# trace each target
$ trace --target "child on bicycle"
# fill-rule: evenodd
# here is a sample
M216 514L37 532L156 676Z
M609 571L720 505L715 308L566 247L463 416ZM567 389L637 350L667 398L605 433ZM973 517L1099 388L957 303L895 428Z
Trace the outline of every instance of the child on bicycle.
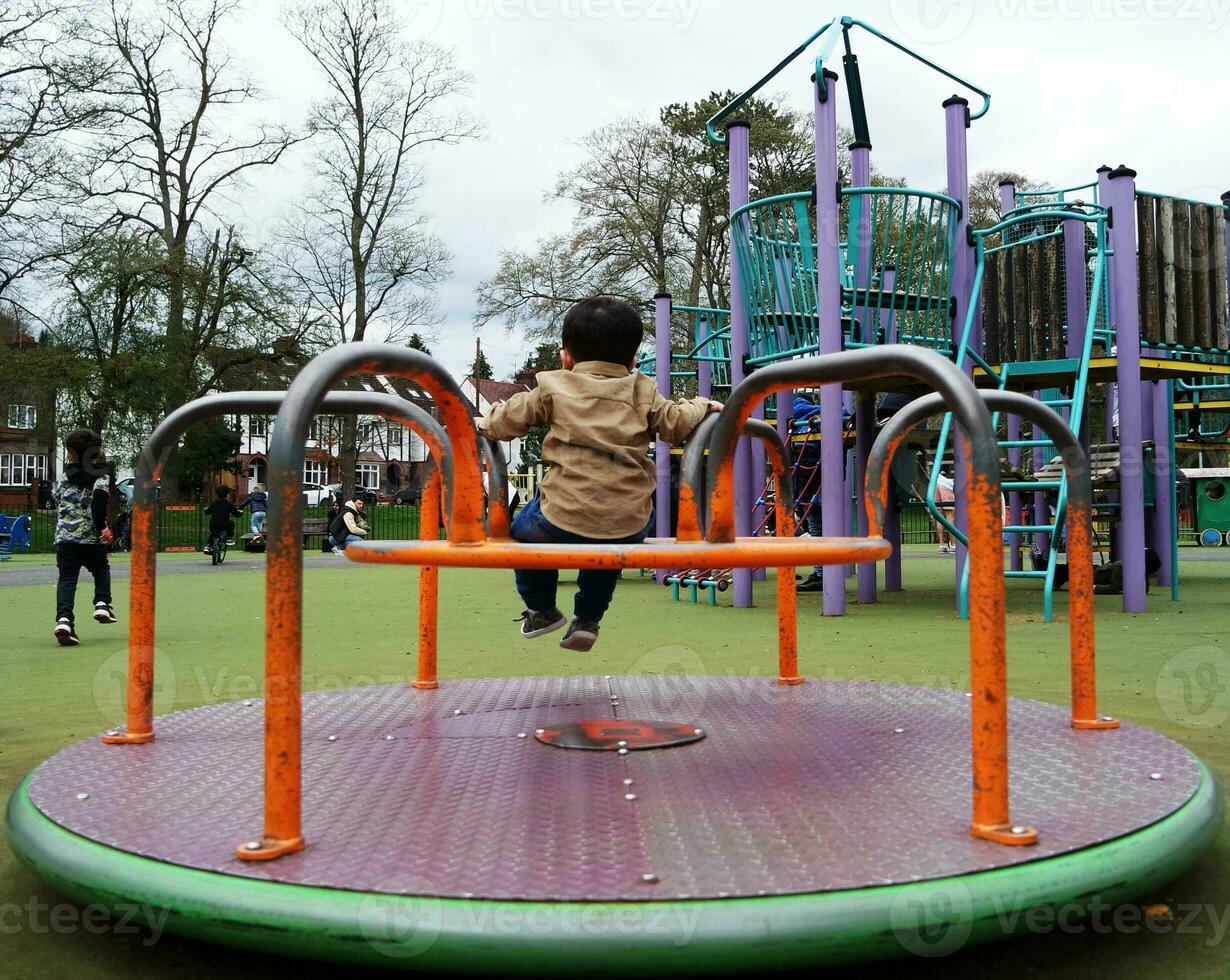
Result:
M218 486L215 490L215 500L205 507L204 511L209 517L209 535L205 553L212 553L214 540L221 534L225 534L228 540L232 538L235 532L234 518L240 516L241 512L230 500L230 488L225 486Z
M534 426L549 426L542 444L542 459L550 465L536 496L518 511L511 529L514 540L537 543L639 543L649 534L656 469L646 453L655 434L673 444L684 440L708 412L720 410L721 405L702 396L678 403L659 396L653 379L635 371L635 358L645 331L633 306L613 297L600 296L581 301L566 311L562 334L562 369L538 373L536 389L514 395L476 423L486 437L500 441L524 435ZM574 615L559 646L569 650L588 651L596 641L600 622L611 601L620 571L587 569L578 573ZM516 586L527 608L521 615L521 636L531 639L559 629L569 622L556 606L557 569L517 569Z

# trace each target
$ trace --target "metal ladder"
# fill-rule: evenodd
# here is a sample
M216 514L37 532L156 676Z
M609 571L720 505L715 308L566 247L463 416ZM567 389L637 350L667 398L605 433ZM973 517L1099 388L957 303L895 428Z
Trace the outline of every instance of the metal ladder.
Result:
M1018 209L992 228L971 234L975 241L976 259L974 282L963 334L955 356L957 367L979 366L1001 391L1008 388L1015 367L1018 375L1026 368L1031 378L1053 373L1058 385L1039 390L1039 400L1059 412L1072 431L1078 434L1085 420L1089 366L1095 336L1105 341L1105 330L1097 327L1107 290L1106 211L1099 209L1090 213L1039 210L1039 204ZM1095 227L1096 245L1087 252L1094 264L1088 296L1088 313L1080 356L1039 362L1002 364L998 369L988 363L970 344L972 326L981 295L985 265L985 238L1038 219L1079 220ZM1001 480L1002 491L1055 493L1050 523L1004 525L1003 532L1048 536L1046 569L1005 570L1005 577L1043 580L1043 608L1045 621L1052 622L1054 583L1066 512L1068 490L1066 474L1055 480ZM929 478L926 505L932 516L964 544L967 537L935 503L935 493L951 430L952 414L944 416ZM1058 451L1050 438L1000 439L1000 449L1038 449ZM968 614L969 564L964 567L960 589L960 608L963 616ZM991 420L998 433L1001 413L995 412ZM1071 391L1066 395L1059 382Z

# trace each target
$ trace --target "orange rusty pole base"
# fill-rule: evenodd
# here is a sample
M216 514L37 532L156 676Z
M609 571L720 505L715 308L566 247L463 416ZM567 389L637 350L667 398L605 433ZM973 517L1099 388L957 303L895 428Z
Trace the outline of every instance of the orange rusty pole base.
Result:
M970 834L977 838L1008 845L1029 845L1036 844L1038 840L1038 834L1036 829L1030 826L1001 824L997 825L985 825L972 823L970 827Z
M244 843L237 848L236 857L241 860L248 861L265 861L272 860L287 854L303 850L306 844L302 836L287 840L280 840L265 838Z
M1120 728L1120 721L1110 716L1100 716L1099 718L1093 719L1072 719L1070 723L1070 727L1077 730L1111 730Z
M107 732L100 737L100 742L107 744L145 744L155 741L155 735L154 731L140 732L130 732L117 730Z

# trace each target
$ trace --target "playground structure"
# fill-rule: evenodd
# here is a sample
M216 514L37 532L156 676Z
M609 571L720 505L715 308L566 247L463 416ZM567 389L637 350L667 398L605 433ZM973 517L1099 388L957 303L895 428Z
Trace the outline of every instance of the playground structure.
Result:
M633 969L694 974L823 965L921 950L935 930L971 923L969 943L1004 936L995 907L1126 901L1170 879L1198 856L1222 824L1222 798L1212 775L1180 746L1152 732L1097 714L1088 459L1053 409L1012 391L982 391L940 354L897 344L769 365L734 387L723 411L698 425L683 454L677 537L629 545L531 545L510 541L504 501L482 493L483 450L456 383L423 353L355 342L319 355L286 392L206 397L164 422L142 458L134 504L134 564L127 728L71 745L42 764L12 796L7 817L11 847L43 878L79 902L174 909L167 928L198 938L279 953L427 970L622 975ZM438 567L775 567L778 571L777 677L547 677L440 683L435 634ZM278 405L269 469L264 698L179 712L153 720L153 544L146 505L165 455L188 424L213 414ZM913 426L945 411L958 419L970 474L970 692L803 680L798 668L793 566L885 560L891 462ZM352 543L351 560L421 567L418 659L413 683L302 694L302 458L313 412L374 411L419 430L437 463L420 540ZM737 535L734 451L740 434L761 442L783 500L793 495L785 446L773 427L749 417L764 398L796 388L907 378L933 390L890 420L866 457L864 537L795 538L786 512L780 538ZM1068 546L1073 556L1070 709L1007 698L998 451L987 408L1016 413L1043 428L1060 449L1068 482ZM348 375L377 368L427 389L440 411L442 427L389 396L330 392ZM488 486L503 489L498 455L487 457Z
M31 520L29 515L20 515L14 516L0 515L0 561L6 561L11 560L13 554L21 550L29 550L31 546Z
M1101 455L1114 465L1099 483L1096 517L1112 529L1113 552L1124 562L1124 611L1145 610L1145 546L1153 547L1162 561L1157 580L1178 598L1176 454L1205 455L1230 450L1230 343L1226 335L1230 191L1218 205L1138 189L1134 170L1102 167L1091 184L1046 191L1001 187L1002 220L976 232L968 226L968 131L990 109L990 94L853 17L839 17L825 25L707 122L708 137L728 148L732 240L731 311L672 307L669 296L656 298L654 371L663 394L681 378L715 377L718 353L709 325L730 323L715 339L729 346L728 373L734 386L762 366L813 355L894 343L924 347L951 358L983 387L1028 392L1060 413L1090 447L1090 390L1109 384L1119 420L1116 434L1109 409ZM980 97L976 112L958 95L943 102L947 193L870 185L872 146L852 33L862 30ZM1056 569L1064 538L1069 489L1060 467L1043 472L1057 448L1042 432L1023 433L1019 416L1007 415L1002 442L1009 512L1010 576L1041 579L1045 617L1050 620ZM818 41L813 81L816 148L815 188L750 202L750 123L735 117L741 106ZM917 392L910 383L889 380L843 392L834 386L821 391L821 445L839 447L821 456L821 511L825 536L864 531L861 477L875 432L874 397L878 391ZM961 447L951 443L947 419L934 449L926 506L957 540L957 583L960 606L967 604L966 500ZM736 464L736 510L741 534L762 525L763 456L755 443L742 447ZM836 112L839 76L827 67L839 41L855 140L850 146L852 187L838 187ZM955 513L937 507L934 492L946 451L955 455ZM842 575L825 578L823 612L840 616L846 603ZM850 480L846 477L841 408L851 403L856 420ZM681 310L696 319L687 349L672 344L672 314ZM777 406L758 406L754 415L774 417L782 438L788 437L789 396L778 396ZM750 605L753 569L733 570L733 605ZM858 602L874 602L877 588L875 565L858 567ZM667 447L658 446L658 533L664 533L670 509L662 505ZM1021 545L1026 537L1043 557L1043 568L1023 568ZM885 589L901 589L899 566L886 565ZM888 536L899 554L900 532L890 524Z

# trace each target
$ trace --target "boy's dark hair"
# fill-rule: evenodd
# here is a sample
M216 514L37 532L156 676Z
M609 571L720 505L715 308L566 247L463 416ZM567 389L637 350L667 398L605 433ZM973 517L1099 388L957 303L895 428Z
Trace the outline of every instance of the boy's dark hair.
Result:
M101 448L102 443L101 436L95 431L84 428L79 428L71 431L65 439L65 446L69 453L71 462L84 463L93 452Z
M230 494L230 488L226 486L218 486L215 490L216 497L221 500L227 499Z
M562 345L578 362L595 360L627 365L632 362L643 339L644 329L636 310L626 301L610 296L596 296L578 302L567 311L563 320Z

